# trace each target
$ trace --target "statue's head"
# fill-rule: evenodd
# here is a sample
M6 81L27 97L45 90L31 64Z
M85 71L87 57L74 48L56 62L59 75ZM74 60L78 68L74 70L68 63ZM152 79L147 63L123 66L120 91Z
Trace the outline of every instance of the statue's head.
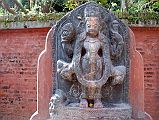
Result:
M114 20L112 23L112 27L114 31L118 31L119 23L117 20Z
M72 24L73 23L68 23L64 25L61 30L61 36L62 42L71 42L73 39L75 35L75 30Z
M91 35L97 35L99 33L100 27L100 20L101 16L100 15L100 11L98 7L94 6L88 6L90 5L86 6L85 10L84 11L84 15L86 23L86 32Z
M88 17L86 20L86 32L91 35L95 35L94 36L98 35L100 26L99 21L97 17Z

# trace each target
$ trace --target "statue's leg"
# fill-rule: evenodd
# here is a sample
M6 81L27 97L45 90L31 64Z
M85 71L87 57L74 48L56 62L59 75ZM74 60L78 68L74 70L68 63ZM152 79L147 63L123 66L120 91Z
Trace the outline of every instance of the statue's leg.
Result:
M101 101L101 88L96 88L96 91L94 101L94 108L103 108L103 105Z
M82 92L80 101L80 105L79 106L83 108L88 108L87 94L87 88L84 86L82 86Z

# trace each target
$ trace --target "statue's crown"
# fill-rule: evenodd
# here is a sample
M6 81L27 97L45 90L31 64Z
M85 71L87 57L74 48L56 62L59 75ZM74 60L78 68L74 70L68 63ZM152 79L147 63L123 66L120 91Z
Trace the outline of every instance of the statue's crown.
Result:
M101 16L100 11L99 7L98 7L94 5L90 4L91 5L87 5L84 10L84 16L87 17L99 17L100 18L101 17L100 14Z

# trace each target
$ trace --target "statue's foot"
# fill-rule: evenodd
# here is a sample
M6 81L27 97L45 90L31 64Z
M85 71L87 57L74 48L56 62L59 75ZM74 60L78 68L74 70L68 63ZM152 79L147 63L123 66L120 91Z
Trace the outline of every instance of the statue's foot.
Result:
M80 107L83 108L88 108L88 103L86 99L81 99L80 102Z
M103 108L103 104L102 104L101 100L97 99L94 101L94 108Z

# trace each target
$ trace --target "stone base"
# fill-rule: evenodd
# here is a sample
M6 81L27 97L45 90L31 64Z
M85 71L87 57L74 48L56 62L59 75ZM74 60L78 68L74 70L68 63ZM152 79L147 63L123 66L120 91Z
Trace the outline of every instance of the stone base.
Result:
M87 108L71 107L66 107L59 109L58 109L57 113L53 115L51 119L48 120L131 120L132 110L132 109L129 105L125 104L117 104L113 106L116 106L114 107L102 108L98 109L92 108Z

